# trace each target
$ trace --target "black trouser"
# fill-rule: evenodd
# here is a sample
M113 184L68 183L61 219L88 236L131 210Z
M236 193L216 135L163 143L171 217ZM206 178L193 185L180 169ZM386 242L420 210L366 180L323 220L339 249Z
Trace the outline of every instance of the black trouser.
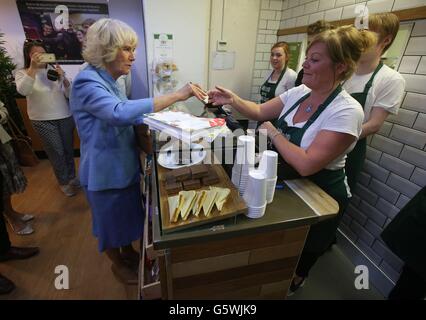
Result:
M402 300L406 299L411 300L423 300L426 296L426 280L424 279L409 267L405 265L401 274L395 286L388 296L388 300Z
M316 262L327 250L334 241L338 227L344 212L348 204L348 199L339 199L339 211L336 217L319 222L311 226L301 255L296 270L296 275L303 277L307 277L310 270Z
M2 199L0 209L0 254L3 254L9 251L11 245L6 227L3 213L4 209L4 205L3 200L4 202L3 196ZM0 176L0 195L4 194L3 193L3 178L4 177Z

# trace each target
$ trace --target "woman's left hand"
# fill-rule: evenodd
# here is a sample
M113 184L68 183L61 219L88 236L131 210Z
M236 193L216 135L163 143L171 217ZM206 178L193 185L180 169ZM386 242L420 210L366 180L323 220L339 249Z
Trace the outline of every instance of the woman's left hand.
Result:
M65 73L63 69L57 64L55 66L55 70L58 74L59 75L59 79L63 79L65 75Z

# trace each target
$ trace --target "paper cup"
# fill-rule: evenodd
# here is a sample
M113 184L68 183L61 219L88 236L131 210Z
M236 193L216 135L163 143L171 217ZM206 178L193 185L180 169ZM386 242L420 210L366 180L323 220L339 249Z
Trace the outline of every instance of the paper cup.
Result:
M277 176L278 154L277 152L269 150L265 150L267 151L264 151L262 157L260 161L259 168L260 171L264 172L266 179L272 179L276 177Z
M243 197L249 207L261 207L266 205L266 182L265 175L257 170L251 170L248 177L246 188L244 192Z
M275 192L276 183L277 181L277 177L276 177L272 179L266 179L266 200L268 204L271 203L272 203Z
M261 207L248 207L248 211L246 215L248 217L254 219L263 217L265 213L266 209L266 205L265 205Z
M250 166L250 167L254 167L255 159L255 141L254 137L248 136L240 136L238 139L236 158L236 163L242 165L246 164Z

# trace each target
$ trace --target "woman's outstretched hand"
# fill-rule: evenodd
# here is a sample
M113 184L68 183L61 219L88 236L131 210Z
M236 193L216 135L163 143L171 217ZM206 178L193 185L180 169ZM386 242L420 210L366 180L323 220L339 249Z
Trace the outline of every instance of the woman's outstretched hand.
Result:
M206 92L197 84L195 84L190 82L176 92L179 94L179 100L182 101L186 100L191 97L194 96L201 101L205 101L208 96Z
M234 101L234 93L231 91L222 87L218 86L217 86L213 89L207 92L207 93L209 97L209 102L214 106L231 105Z

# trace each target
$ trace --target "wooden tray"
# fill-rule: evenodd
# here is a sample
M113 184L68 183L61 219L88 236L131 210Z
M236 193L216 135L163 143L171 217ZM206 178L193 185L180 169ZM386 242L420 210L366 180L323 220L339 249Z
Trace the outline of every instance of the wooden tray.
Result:
M212 222L229 218L233 216L247 212L247 207L243 199L229 178L221 165L209 165L217 172L220 182L212 185L211 186L229 188L231 191L220 213L215 205L209 217L205 217L203 212L200 213L198 217L191 214L185 222L179 216L179 220L175 223L170 222L168 202L168 195L166 191L164 177L167 172L173 171L157 165L158 174L161 220L162 226L162 230L164 233L168 233L179 230L201 225ZM196 190L207 190L210 186L204 186Z

